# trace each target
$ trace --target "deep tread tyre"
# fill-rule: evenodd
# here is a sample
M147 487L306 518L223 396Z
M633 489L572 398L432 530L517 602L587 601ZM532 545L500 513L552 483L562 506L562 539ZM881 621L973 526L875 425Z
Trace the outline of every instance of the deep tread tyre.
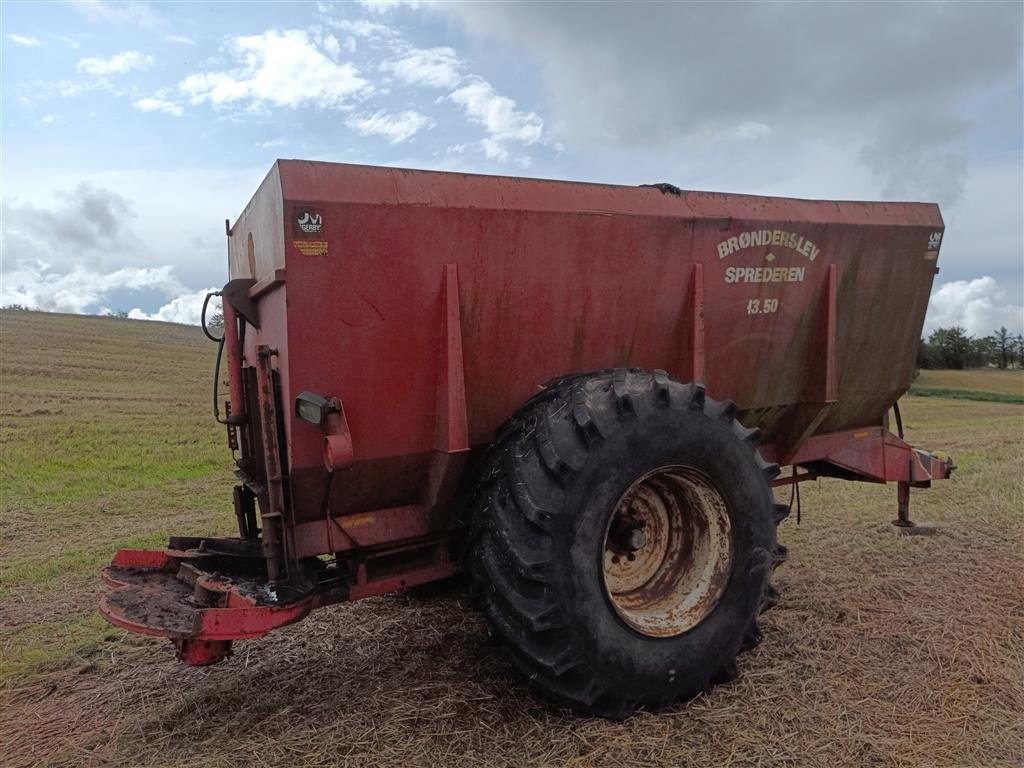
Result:
M771 579L766 585L758 613L759 615L775 607L781 599L779 590ZM763 635L756 616L748 628L740 651L750 650L760 644L763 639ZM784 545L777 542L775 547L772 564L772 576L774 575L774 571L788 559L788 548ZM774 507L773 520L774 524L777 528L790 514L790 509L788 505L776 503Z
M770 598L768 575L785 549L777 546L775 528L780 515L769 485L779 468L763 460L756 449L758 434L735 420L735 405L708 399L701 385L677 383L664 372L618 369L563 377L550 383L502 427L487 456L474 497L466 557L472 596L513 665L544 695L579 712L621 719L641 707L659 708L693 696L716 683L736 677L735 655L759 632L755 618ZM713 490L726 538L708 563L727 568L699 581L715 591L688 623L678 624L678 610L665 611L667 630L642 611L632 612L607 576L613 519L645 477L660 489L693 477ZM698 518L693 504L665 505L677 519ZM674 570L664 559L654 575ZM705 535L670 534L695 541Z

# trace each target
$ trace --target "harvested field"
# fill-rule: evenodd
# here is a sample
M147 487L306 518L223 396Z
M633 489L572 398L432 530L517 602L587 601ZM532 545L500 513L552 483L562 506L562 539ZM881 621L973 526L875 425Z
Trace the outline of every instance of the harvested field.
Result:
M1024 371L1018 370L974 369L975 370L947 370L921 371L911 387L910 394L915 396L1011 403L1024 406Z
M583 718L547 707L513 678L457 588L336 605L258 641L237 644L234 658L213 668L195 669L176 664L169 644L112 630L96 614L98 568L122 545L158 545L168 533L227 533L231 530L229 457L221 429L209 416L209 379L214 349L196 328L110 319L4 312L0 314L2 475L2 668L0 764L11 766L57 765L290 766L294 765L849 766L1021 766L1024 752L1024 405L910 397L902 405L909 441L952 453L959 467L954 479L912 496L912 517L940 525L940 536L901 539L892 533L896 488L824 480L803 486L803 522L790 518L779 531L792 556L779 572L783 601L764 618L765 642L740 660L741 677L667 713L640 713L623 723ZM986 390L980 379L965 388Z
M1024 369L1002 370L985 368L969 370L922 370L914 382L915 387L956 390L983 391L998 394L1024 396Z

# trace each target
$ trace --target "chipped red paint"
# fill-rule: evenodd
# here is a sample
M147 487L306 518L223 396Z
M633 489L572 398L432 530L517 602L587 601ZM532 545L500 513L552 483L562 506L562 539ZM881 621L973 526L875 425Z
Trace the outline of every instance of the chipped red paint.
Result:
M186 640L175 640L176 658L180 661L191 666L207 666L223 660L231 653L231 641L184 639Z
M797 465L824 462L855 474L859 479L883 483L901 481L922 486L935 479L947 479L954 467L950 459L913 448L881 426L815 436L805 440L795 452L783 458L776 446L770 444L761 447L762 454L767 460Z
M230 646L225 641L257 637L271 630L299 620L323 602L319 595L313 593L283 604L260 604L254 597L243 593L228 581L206 574L197 576L190 591L181 565L188 560L182 552L122 550L115 557L115 564L103 570L103 578L114 589L101 599L99 611L109 622L131 632L169 638L178 645L180 659L191 664L206 664L222 658ZM212 604L197 603L195 595L201 595ZM168 564L177 564L176 568L168 570Z

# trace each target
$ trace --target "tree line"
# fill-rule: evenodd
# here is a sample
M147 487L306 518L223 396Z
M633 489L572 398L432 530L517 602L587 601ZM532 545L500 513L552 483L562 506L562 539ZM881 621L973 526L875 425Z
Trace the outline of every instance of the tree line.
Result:
M1002 369L1024 367L1024 337L1020 334L1013 335L1004 326L986 337L969 336L962 327L954 326L949 328L940 328L932 332L926 339L922 338L918 353L918 367L925 369L962 369L984 367L996 367Z

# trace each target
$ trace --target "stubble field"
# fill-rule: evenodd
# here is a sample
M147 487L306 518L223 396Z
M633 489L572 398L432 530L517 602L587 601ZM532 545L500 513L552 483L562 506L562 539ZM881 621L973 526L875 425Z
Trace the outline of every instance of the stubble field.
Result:
M764 620L765 642L740 659L740 677L666 713L641 713L622 723L582 718L547 707L512 677L457 588L432 597L402 595L331 607L259 641L239 643L231 660L204 670L177 665L169 645L107 627L94 610L102 590L96 572L119 546L160 546L169 533L230 534L230 460L221 429L210 417L210 372L214 349L195 327L7 311L0 313L0 612L0 765L251 766L331 765L814 766L1021 766L1024 751L1024 405L912 396L901 404L910 442L953 454L959 468L952 480L912 495L912 517L940 525L939 536L899 539L888 524L895 512L895 488L829 481L804 485L802 523L789 518L779 530L792 555L778 576L784 599ZM972 391L1021 392L1023 380L970 372L930 384Z

